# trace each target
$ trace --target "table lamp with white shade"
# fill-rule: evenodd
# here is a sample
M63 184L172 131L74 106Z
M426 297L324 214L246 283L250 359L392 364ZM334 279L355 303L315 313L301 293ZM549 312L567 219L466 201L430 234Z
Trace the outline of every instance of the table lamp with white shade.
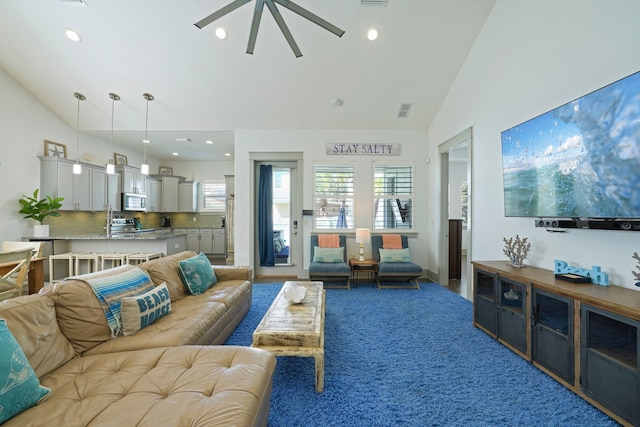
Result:
M364 243L369 243L371 238L370 233L370 229L366 228L357 228L356 231L356 242L360 244L359 255L360 253L359 261L365 261L364 254Z

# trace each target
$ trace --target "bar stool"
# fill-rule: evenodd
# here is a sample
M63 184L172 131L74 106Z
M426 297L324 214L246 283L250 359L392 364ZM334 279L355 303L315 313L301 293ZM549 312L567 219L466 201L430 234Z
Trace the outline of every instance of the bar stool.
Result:
M53 254L49 256L49 269L50 283L60 282L60 279L55 279L54 270L54 260L66 260L68 263L68 277L75 275L74 264L75 258L77 254L69 252L66 253L58 254Z
M86 260L87 262L87 273L90 273L99 271L99 262L101 257L100 254L93 252L87 253L80 253L76 255L75 260L75 270L76 274L81 274L80 263L81 261Z
M152 259L162 258L162 253L145 253L139 252L141 253L137 253L129 254L126 261L128 264L137 265L143 262L148 261Z
M121 265L125 264L128 256L131 254L129 253L111 252L113 253L104 253L100 254L101 260L102 258L101 265L102 270L105 270L105 261L111 261L111 268Z

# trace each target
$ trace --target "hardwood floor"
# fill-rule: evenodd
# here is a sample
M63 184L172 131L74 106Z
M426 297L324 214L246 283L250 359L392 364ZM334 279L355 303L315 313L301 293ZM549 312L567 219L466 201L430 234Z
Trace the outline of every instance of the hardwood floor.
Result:
M448 283L447 288L453 292L466 298L467 298L467 283L468 278L467 271L467 260L465 255L462 256L461 263L462 261L461 278L459 279L450 279Z
M448 284L446 287L453 292L467 299L467 279L466 262L467 264L466 256L462 256L462 264L461 279L455 279L449 280ZM274 277L256 277L254 280L255 283L279 283L288 280L296 280L292 278ZM212 264L224 265L224 259L216 259L209 257ZM368 284L359 283L359 285L363 286Z

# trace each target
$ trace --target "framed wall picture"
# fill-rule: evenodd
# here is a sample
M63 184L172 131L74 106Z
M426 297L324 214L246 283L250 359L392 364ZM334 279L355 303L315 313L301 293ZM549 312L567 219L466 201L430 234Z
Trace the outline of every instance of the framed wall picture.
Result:
M172 169L171 167L161 166L159 168L159 174L162 175L171 175L173 174Z
M66 145L46 140L44 142L44 150L45 156L64 158L68 158L67 157Z
M114 152L114 160L116 165L128 165L128 161L127 156L117 153Z

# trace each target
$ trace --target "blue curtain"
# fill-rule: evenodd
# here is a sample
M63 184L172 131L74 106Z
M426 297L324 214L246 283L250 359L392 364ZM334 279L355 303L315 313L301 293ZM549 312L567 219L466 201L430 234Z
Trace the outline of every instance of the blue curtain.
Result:
M272 169L272 165L260 165L258 204L258 237L260 266L275 266L275 255L273 241L273 226L272 199L273 201Z

